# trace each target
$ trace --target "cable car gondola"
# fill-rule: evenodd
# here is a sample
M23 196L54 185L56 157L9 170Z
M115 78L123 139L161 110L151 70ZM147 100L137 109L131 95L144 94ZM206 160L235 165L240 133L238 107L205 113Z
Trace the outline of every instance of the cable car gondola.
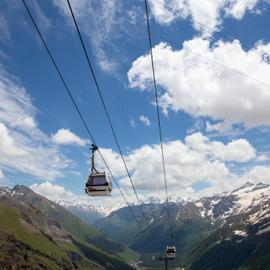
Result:
M85 192L90 196L110 196L111 194L112 189L112 185L108 175L106 172L99 172L95 169L94 162L94 154L97 149L98 149L96 145L92 143L92 149L91 147L92 152L91 161L91 171L86 184Z
M175 246L167 246L166 251L166 257L169 258L175 258L176 254L176 250Z

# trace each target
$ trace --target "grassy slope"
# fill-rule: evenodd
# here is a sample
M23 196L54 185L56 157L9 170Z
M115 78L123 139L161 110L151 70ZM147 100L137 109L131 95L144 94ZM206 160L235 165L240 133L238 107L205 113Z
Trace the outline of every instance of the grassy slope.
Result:
M69 256L67 256L67 252L80 258L76 263L79 269L91 269L95 270L104 269L113 269L117 270L130 268L120 260L120 256L113 255L114 248L118 248L119 254L124 257L130 252L121 246L117 246L114 242L105 239L104 242L101 234L93 230L72 215L60 208L53 211L49 209L47 214L60 222L66 230L71 232L74 239L74 243L69 243L63 240L57 241L38 231L31 231L21 224L21 218L22 212L15 209L4 204L0 204L0 220L1 244L2 248L0 254L0 262L11 256L11 254L7 254L5 250L15 249L13 246L7 246L10 241L4 238L8 235L15 237L14 245L25 243L27 245L20 248L29 251L22 254L16 259L26 262L23 257L26 253L31 254L31 259L28 258L27 265L35 265L39 261L43 262L48 269L59 269L59 265L63 262L69 269L73 269ZM41 216L32 210L31 217L42 226L43 221ZM106 253L103 252L103 243ZM14 251L18 254L19 250ZM5 269L3 265L1 269ZM28 244L31 248L30 251ZM98 245L98 249L95 245Z
M0 230L14 236L17 240L21 241L30 245L35 249L37 249L46 254L67 259L66 254L60 250L57 246L47 239L43 234L39 233L34 233L29 231L23 227L19 219L20 217L15 208L10 208L4 205L0 205L0 219L1 221L0 226Z
M128 262L135 260L140 256L134 251L105 237L103 234L93 229L84 223L78 218L61 207L57 207L56 209L51 209L49 215L49 216L53 217L60 222L64 229L72 233L73 237L78 241L83 243L94 249L98 248L105 252L109 254L116 259L120 258L125 261ZM114 255L117 254L117 256Z
M0 247L1 245L0 254L0 263L1 269L10 269L9 267L14 261L19 268L25 266L32 267L34 266L39 269L46 265L47 269L58 270L61 264L72 267L66 254L43 235L39 233L33 233L28 231L21 225L17 211L4 205L0 205Z

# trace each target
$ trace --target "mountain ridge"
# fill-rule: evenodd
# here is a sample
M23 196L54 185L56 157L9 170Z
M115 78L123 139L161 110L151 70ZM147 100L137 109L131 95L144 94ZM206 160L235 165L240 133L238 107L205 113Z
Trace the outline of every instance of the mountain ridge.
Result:
M125 203L111 204L103 204L99 206L96 206L92 204L81 202L77 203L73 202L69 202L62 200L56 200L55 202L59 204L65 208L81 218L86 222L90 224L97 220L108 216L112 213L126 207ZM194 204L200 209L201 213L209 211L210 206L207 206L207 202L214 201L216 197L218 199L223 198L227 198L225 202L226 208L231 210L232 205L229 205L229 203L233 204L237 201L236 197L240 194L237 194L238 191L243 190L253 189L253 191L265 189L270 188L269 184L248 182L236 189L231 191L224 192L220 194L215 194L211 196L206 196L199 199L190 199L192 198L183 199L179 197L170 202L170 204L175 204L180 205L189 203ZM150 198L144 202L144 205L152 204L161 205L165 204L166 202L156 198ZM221 216L217 213L222 210L218 210L217 207L222 208L222 206L218 204L215 208L212 202L212 207L214 208L213 219ZM87 215L91 215L91 220L87 219ZM129 206L135 206L138 204L134 203ZM205 206L203 207L200 206L201 202ZM220 201L220 204L224 204L224 201Z

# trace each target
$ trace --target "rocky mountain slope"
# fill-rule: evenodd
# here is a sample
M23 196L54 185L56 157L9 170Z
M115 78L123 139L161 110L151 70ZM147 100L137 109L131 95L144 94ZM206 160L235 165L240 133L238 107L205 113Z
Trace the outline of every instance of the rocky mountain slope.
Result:
M106 237L101 233L91 228L85 224L79 219L57 204L46 199L24 186L16 186L12 189L5 187L0 188L0 269L97 269L113 269L117 270L122 269L133 269L123 261L137 255L124 246L113 241Z
M214 203L209 203L211 199L201 201L199 206L201 214L210 216L211 220L220 226L208 237L203 241L189 254L192 260L186 263L190 270L205 269L220 269L263 270L270 269L270 186L261 183L256 185L248 182L247 184L229 194L224 194L217 199Z

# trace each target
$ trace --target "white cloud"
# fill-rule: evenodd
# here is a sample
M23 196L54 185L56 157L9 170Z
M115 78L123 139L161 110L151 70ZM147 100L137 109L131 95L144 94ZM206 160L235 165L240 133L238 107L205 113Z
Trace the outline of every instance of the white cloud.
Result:
M35 192L44 196L49 199L54 201L57 200L65 200L76 199L77 195L76 195L70 191L68 191L62 186L48 182L43 182L45 183L38 184L36 183L30 186L31 189Z
M36 108L33 106L31 98L26 91L17 78L9 74L0 66L0 153L0 164L2 168L16 171L32 175L33 176L46 179L54 179L63 175L62 171L66 168L70 161L62 155L55 146L50 143L50 138L37 127L37 122L35 118L36 112Z
M112 150L113 149L103 148L99 148L99 149L107 163L109 167L112 171L113 175L118 176L122 176L126 173L125 168L122 162L121 156L117 153ZM105 168L103 162L100 156L97 151L97 153L95 156L96 163L96 167L99 171L108 170L106 169Z
M247 181L258 182L269 183L270 181L270 167L262 166L256 166L247 171L246 173L243 177L244 180Z
M18 128L25 131L29 132L31 130L35 129L35 121L33 117L36 112L35 108L32 104L31 97L27 94L26 90L22 87L16 82L17 78L11 77L0 65L0 98L1 102L0 107L0 121L7 124L13 128ZM34 130L37 132L39 130Z
M140 115L139 120L140 118L140 121L144 124L142 125L149 126L151 125L151 121L150 120L147 116L143 115Z
M267 155L263 154L262 154L257 157L257 161L262 161L260 162L267 161L269 160L269 157Z
M230 124L225 122L221 122L214 124L212 124L208 121L206 121L206 131L209 132L214 132L216 131L221 132L225 132L231 129L231 125Z
M247 12L257 12L256 6L259 2L270 3L266 0L258 1L260 0L220 0L210 1L188 0L150 0L150 5L153 16L158 23L164 25L169 25L176 20L181 19L185 19L190 18L193 24L193 27L198 31L205 37L211 36L210 35L219 29L224 17L230 17L239 20L241 20L246 13Z
M46 142L39 140L35 140L35 138L27 136L26 134L15 131L7 128L4 124L0 122L0 163L3 167L35 176L36 177L47 179L52 179L62 176L62 170L68 166L69 161L63 156L58 151L58 150L49 145L46 145Z
M195 133L186 137L184 142L177 140L164 143L164 150L166 167L168 184L171 192L176 192L178 196L183 196L189 189L189 195L194 197L195 191L192 191L192 185L198 182L208 182L212 187L208 190L222 191L223 188L229 188L237 186L239 182L235 181L235 176L226 164L228 162L240 163L249 161L256 157L255 149L244 139L235 140L225 144L218 141L212 141L207 137L199 133ZM134 150L124 157L128 167L132 174L132 178L136 188L144 191L157 193L164 189L164 184L161 160L160 145L146 145ZM110 149L101 149L102 152L114 175L121 178L120 182L125 186L131 188L119 154L116 153ZM99 165L102 166L102 161L98 160Z
M185 142L190 148L196 150L203 151L213 157L220 160L225 161L246 162L256 157L256 151L252 145L248 141L244 139L233 140L227 144L223 144L222 142L215 141L211 141L205 136L200 133L196 133L186 137Z
M268 3L270 2L266 0L262 1L256 0L229 0L229 1L227 0L227 5L225 9L227 17L228 16L230 16L238 20L241 20L247 11L251 11L254 10L254 9L259 2L263 2Z
M0 181L2 181L5 177L5 176L2 170L0 168Z
M164 143L164 149L168 184L170 197L190 197L195 198L234 189L247 181L270 183L270 168L262 166L256 166L247 171L244 171L242 175L237 175L232 172L230 166L227 166L227 162L232 162L236 165L242 162L253 160L255 154L255 150L246 140L242 139L229 142L227 144L217 141L212 141L207 137L198 132L185 138L184 142L177 140ZM139 194L140 199L145 200L152 196L164 200L164 185L160 151L160 145L146 145L134 150L124 157L128 167L132 175L132 179ZM137 202L134 195L125 171L120 155L111 149L100 148L101 152L130 202ZM58 200L89 205L88 197L75 194L61 186L47 182L40 184L35 184L30 187L35 191L43 195L52 200ZM199 182L207 182L210 186L198 192L193 189L193 185ZM112 198L110 198L109 203L115 202L122 200L115 186ZM103 162L97 154L97 169L103 170ZM101 203L98 200L96 204Z
M269 104L270 100L270 81L269 77L270 69L270 64L268 60L270 55L270 44L265 44L259 43L253 48L246 52L237 39L232 42L227 42L219 41L211 46L209 41L198 38L183 42L183 49L176 51L165 43L161 43L153 49L155 60L157 82L165 91L160 98L160 103L166 113L170 109L174 111L179 111L183 110L194 117L211 117L213 121L218 121L222 123L214 126L208 126L208 128L217 129L221 129L233 124L244 124L247 128L270 124L270 108ZM138 88L145 91L149 90L149 83L152 82L151 63L149 55L144 55L134 61L131 68L128 73L130 87ZM249 78L215 63L217 62L240 71L251 76ZM199 57L195 52L204 55L204 58ZM206 60L211 58L213 61ZM265 84L257 82L265 82Z
M11 156L21 156L25 154L27 153L17 145L15 141L10 135L10 133L8 129L4 124L0 122L0 152L2 155Z
M132 127L136 127L136 124L134 120L132 118L130 121L130 126Z
M56 133L52 135L52 141L57 144L67 145L74 144L81 146L85 146L89 141L81 138L72 132L68 129L59 129Z
M39 26L42 30L43 31L48 31L52 27L52 23L51 21L45 14L39 5L38 1L32 1L31 4L32 8L35 13L35 17Z
M10 35L8 25L6 20L4 16L3 17L1 13L0 16L1 14L0 19L0 40L8 40L10 39Z
M12 29L14 26L14 18L20 16L22 21L21 26L26 30L33 34L33 29L28 27L28 26L25 22L23 17L21 17L21 13L26 11L23 8L21 3L15 0L1 0L0 13L0 40L4 42L10 42L12 38ZM40 28L44 31L50 30L51 26L52 26L51 21L45 14L43 10L47 10L40 7L41 3L40 1L30 1L27 3L30 9L34 14L34 16Z

